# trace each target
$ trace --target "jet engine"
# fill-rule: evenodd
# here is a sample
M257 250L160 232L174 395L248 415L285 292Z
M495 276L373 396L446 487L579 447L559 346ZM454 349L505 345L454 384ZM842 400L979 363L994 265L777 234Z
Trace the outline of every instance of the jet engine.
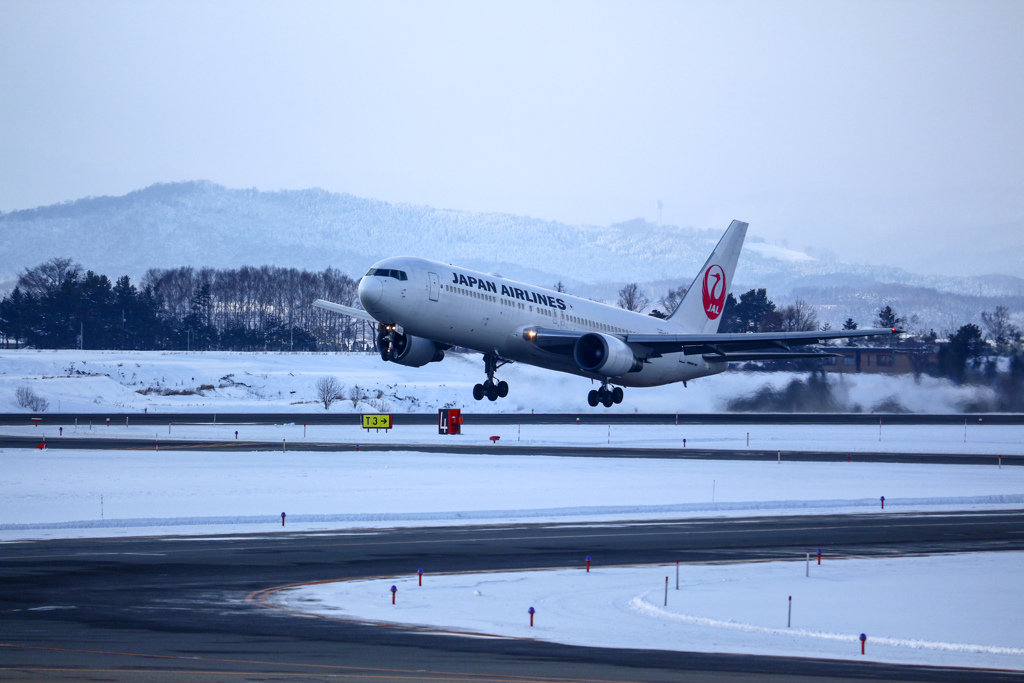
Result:
M428 363L441 361L444 357L444 350L433 341L424 338L408 335L394 333L391 356L390 360L399 364L412 367L420 367Z
M614 377L623 375L630 372L639 372L642 368L642 362L636 358L631 348L619 338L610 335L599 333L588 333L579 338L576 342L574 348L574 360L581 369L607 377Z

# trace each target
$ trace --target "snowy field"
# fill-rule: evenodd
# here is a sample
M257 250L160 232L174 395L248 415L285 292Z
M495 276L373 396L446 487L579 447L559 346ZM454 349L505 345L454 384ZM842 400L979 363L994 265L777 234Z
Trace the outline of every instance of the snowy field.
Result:
M27 412L14 401L17 387L28 386L49 403L50 412L147 411L152 412L303 412L324 410L315 400L314 383L323 376L335 376L345 387L346 400L333 404L332 412L431 412L442 406L504 412L663 412L698 413L723 411L729 399L752 393L766 384L782 388L799 375L788 373L757 373L729 372L688 383L644 389L626 389L624 403L610 409L589 407L585 398L593 384L587 379L516 364L503 367L497 375L511 384L510 397L494 402L472 400L472 386L484 379L482 356L450 353L444 361L415 369L384 362L374 354L52 351L0 351L0 412ZM838 376L836 395L848 409L868 411L894 402L915 413L957 413L968 400L993 398L988 389L956 386L946 380L928 377Z
M928 665L1024 670L1024 552L875 559L834 559L826 555L820 568L813 561L807 578L804 560L711 565L681 565L677 591L674 566L604 568L597 556L589 574L580 568L510 573L476 573L434 576L426 567L422 588L417 586L416 566L406 576L337 582L289 589L273 594L270 601L286 609L332 618L419 626L444 631L535 639L582 646L757 654ZM529 626L528 608L536 609L534 627ZM860 633L866 634L865 655L861 655ZM792 627L787 625L790 595L792 599ZM391 605L391 586L397 587L396 604Z
M229 424L169 424L165 426L136 426L119 423L60 427L46 424L45 417L39 426L0 426L0 434L36 437L50 444L70 436L148 439L154 449L167 439L281 443L282 450L305 443L392 444L413 449L418 445L474 444L499 453L503 446L587 446L614 454L618 448L684 448L689 448L742 451L747 449L777 451L833 451L839 454L864 452L1008 455L1024 455L1024 425L988 425L972 420L966 425L815 425L738 424L732 425L467 425L461 435L439 435L436 425L401 426L401 416L391 431L369 431L356 426L286 424L278 425ZM500 438L492 445L491 436Z
M886 497L886 512L1024 508L1024 467L973 465L874 464L840 461L828 463L584 458L394 452L232 452L3 449L0 454L0 540L280 531L280 512L287 512L287 531L404 526L622 520L778 514L879 513L881 495Z

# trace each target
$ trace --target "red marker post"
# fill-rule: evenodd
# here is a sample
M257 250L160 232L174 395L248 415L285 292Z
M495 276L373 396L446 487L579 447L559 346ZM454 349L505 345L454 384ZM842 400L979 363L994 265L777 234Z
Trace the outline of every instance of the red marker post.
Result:
M884 510L884 507L885 497L883 496L880 497L881 505L881 509Z
M393 584L390 589L392 593L392 605L396 604L396 599L397 587Z
M418 568L418 576L419 586L422 586L423 570L421 567L419 570Z
M817 563L820 567L821 564L822 550L819 548L817 552Z
M859 638L861 642L861 652L863 656L865 654L865 650L866 634L862 633Z
M281 519L282 527L286 526L285 525L286 512L282 512L281 515Z
M530 616L530 626L533 627L534 625L534 619L535 609L531 606L528 611L528 612Z
M586 572L589 573L589 571L591 560L591 556L588 555L586 558Z

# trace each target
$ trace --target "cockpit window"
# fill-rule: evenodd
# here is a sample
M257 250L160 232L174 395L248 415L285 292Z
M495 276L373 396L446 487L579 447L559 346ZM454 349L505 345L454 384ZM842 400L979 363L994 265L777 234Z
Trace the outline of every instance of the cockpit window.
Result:
M402 281L407 281L408 279L407 272L395 269L372 268L367 271L366 276L390 277Z

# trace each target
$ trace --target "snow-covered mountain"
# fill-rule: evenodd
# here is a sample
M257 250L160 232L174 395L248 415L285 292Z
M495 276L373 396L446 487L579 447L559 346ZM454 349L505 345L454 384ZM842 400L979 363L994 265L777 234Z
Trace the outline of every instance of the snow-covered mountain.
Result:
M229 189L207 181L159 184L118 197L87 198L55 205L0 214L0 282L12 279L20 270L55 256L71 256L85 267L115 277L125 273L137 278L149 268L185 265L220 267L269 264L315 269L333 266L356 277L379 258L400 254L416 255L550 286L562 279L575 293L612 299L618 283L637 281L656 291L691 281L727 225L697 229L655 225L641 219L607 226L571 225L510 214L476 213L378 201L316 189L272 192ZM735 289L765 286L779 301L798 293L812 299L824 292L866 290L884 283L973 297L1024 297L1024 280L1010 276L954 277L919 275L894 267L847 264L828 254L812 255L758 241L755 226L737 268Z

